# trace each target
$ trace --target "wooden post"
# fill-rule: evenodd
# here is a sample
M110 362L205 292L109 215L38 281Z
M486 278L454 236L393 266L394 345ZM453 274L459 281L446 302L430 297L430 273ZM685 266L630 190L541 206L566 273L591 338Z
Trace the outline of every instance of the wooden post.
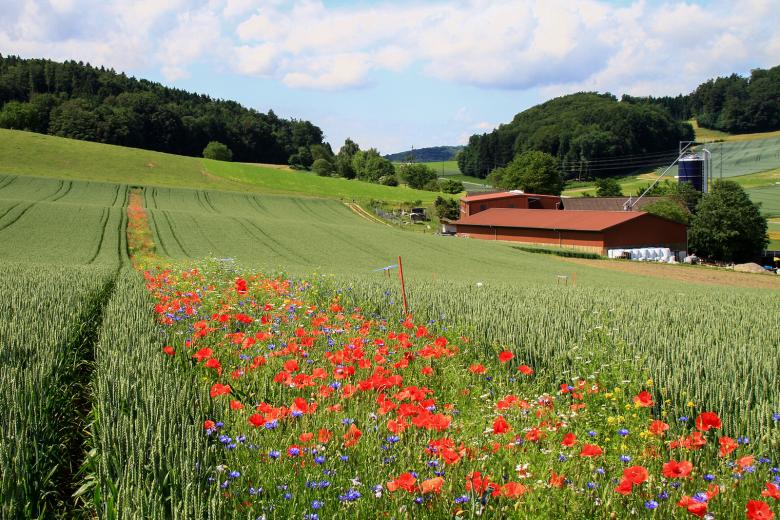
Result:
M407 298L405 292L405 284L401 256L398 256L399 277L400 277L402 292L404 307L404 311L405 315L408 315L408 309Z

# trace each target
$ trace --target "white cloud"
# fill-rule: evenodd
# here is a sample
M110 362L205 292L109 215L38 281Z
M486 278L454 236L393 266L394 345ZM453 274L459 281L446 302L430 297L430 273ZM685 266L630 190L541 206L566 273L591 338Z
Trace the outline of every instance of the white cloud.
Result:
M335 7L318 0L71 0L0 0L0 52L65 59L79 59L122 69L158 68L170 81L186 76L193 64L205 62L240 74L273 78L293 88L334 90L365 87L378 77L377 72L413 70L449 82L485 88L517 89L541 88L548 96L585 89L655 95L687 91L707 77L774 65L780 57L780 0L715 0L706 4L695 1L670 0L662 4L638 0L619 8L605 0L442 0L423 2L382 0Z

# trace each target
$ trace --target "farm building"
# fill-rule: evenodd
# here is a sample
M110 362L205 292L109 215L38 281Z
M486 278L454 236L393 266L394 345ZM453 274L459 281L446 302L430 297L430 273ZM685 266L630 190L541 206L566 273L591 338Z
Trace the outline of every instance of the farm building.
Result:
M687 226L679 223L641 211L595 211L591 210L563 211L544 209L522 209L494 208L480 211L475 215L465 216L453 223L459 236L488 240L501 240L570 247L606 255L609 249L626 249L646 247L657 247L668 248L674 251L685 251L687 244Z
M485 210L500 208L527 209L547 209L551 210L562 209L561 204L561 197L552 195L528 194L518 190L513 191L471 195L461 198L460 211L461 218L470 216Z

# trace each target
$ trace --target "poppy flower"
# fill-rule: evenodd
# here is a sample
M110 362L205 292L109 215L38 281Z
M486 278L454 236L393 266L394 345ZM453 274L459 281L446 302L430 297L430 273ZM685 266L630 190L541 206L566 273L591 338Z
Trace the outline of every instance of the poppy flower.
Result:
M199 362L203 362L202 361L210 358L213 354L213 350L210 348L202 348L191 357L195 359Z
M503 352L499 353L498 358L501 363L506 363L509 361L514 358L514 354L510 351L501 351Z
M649 476L648 471L644 467L640 466L634 466L624 469L623 474L623 479L629 481L633 485L639 485L646 481Z
M653 406L653 402L652 395L647 391L641 391L638 395L634 397L633 401L637 407L649 407Z
M623 495L630 495L633 489L633 485L630 481L625 478L623 478L615 489L616 492Z
M663 465L663 475L668 478L684 478L689 476L694 466L689 461L677 461L671 460Z
M330 440L332 436L332 432L326 429L320 429L318 432L318 442L325 444L326 443Z
M313 439L314 434L310 432L305 432L299 435L299 441L302 443L307 443Z
M344 446L349 447L354 446L362 435L362 431L357 428L354 424L350 424L348 431L342 436L344 440Z
M256 427L260 427L264 425L266 421L265 420L262 415L258 414L259 413L255 413L248 417L248 423Z
M482 494L490 488L495 489L496 486L490 481L490 476L488 475L483 476L479 471L471 473L467 476L466 489L467 491L471 491L477 494Z
M240 401L236 400L231 400L230 403L230 409L233 410L237 410L242 409L245 407L244 406Z
M215 428L216 424L213 420L205 420L204 423L203 428L207 430Z
M720 444L719 453L719 457L725 457L732 453L738 447L738 443L732 438L724 436L719 439L719 446Z
M564 487L565 483L565 477L562 475L552 471L549 480L549 485L556 488L560 488Z
M507 422L503 416L498 416L493 423L493 434L502 434L511 431L511 425Z
M678 506L686 508L688 512L698 517L703 518L707 511L708 503L691 498L690 496L684 495L677 503Z
M603 450L599 446L591 444L585 444L582 449L580 455L582 457L595 457L603 455Z
M486 373L487 370L484 365L480 364L473 364L469 366L469 371L475 374L482 374Z
M668 424L663 421L659 420L654 420L651 424L648 430L652 434L658 436L663 436L666 431L670 428Z
M756 500L749 500L746 506L746 517L751 520L771 520L775 516L768 504L762 501Z
M766 483L766 490L762 491L762 496L767 497L773 498L780 501L780 486L773 483Z
M570 432L565 435L564 435L563 439L561 443L562 446L569 447L573 446L576 442L576 436L574 433Z
M222 395L226 395L230 394L231 390L230 385L224 385L219 383L215 383L211 388L210 393L210 398L215 398Z
M740 469L740 470L744 470L749 467L753 465L755 460L753 456L749 455L748 456L744 456L736 460L737 467L738 465Z
M173 347L169 346L166 346L162 348L163 352L169 356L173 356L175 353L175 351Z
M286 361L283 366L285 371L290 372L294 372L298 370L299 369L299 365L297 361L298 360L292 359Z
M527 491L527 487L517 482L508 482L500 487L500 488L493 492L493 496L503 496L507 498L518 498L524 495Z
M702 431L707 431L711 429L721 429L721 420L716 413L712 412L703 412L696 418L695 422L696 428Z
M444 481L442 477L436 477L434 478L425 480L421 483L420 487L422 494L433 493L440 494Z
M411 473L407 472L400 475L392 481L387 482L387 487L388 491L393 492L399 489L402 489L412 494L415 490L416 478Z
M534 370L529 366L525 364L518 366L518 371L522 373L524 375L530 376L530 375L534 374Z

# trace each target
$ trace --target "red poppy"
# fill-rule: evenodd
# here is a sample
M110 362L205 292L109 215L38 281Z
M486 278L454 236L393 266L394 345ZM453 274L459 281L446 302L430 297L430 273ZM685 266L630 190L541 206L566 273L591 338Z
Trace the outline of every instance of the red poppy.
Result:
M694 466L689 461L677 461L671 460L663 465L663 475L668 478L684 478L689 476Z
M499 416L494 420L493 427L493 434L502 434L511 431L511 425L507 422L503 416Z
M306 443L312 440L314 434L310 432L303 432L299 437L299 441L302 443Z
M711 429L721 429L721 420L716 413L712 412L703 412L695 419L696 428L702 431L707 431Z
M499 353L498 358L501 363L505 363L509 361L514 358L514 354L510 351L501 351L503 352Z
M756 500L749 500L746 506L746 517L751 520L771 520L775 516L768 504L762 501Z
M762 491L762 496L767 497L773 498L780 501L780 488L778 485L771 483L766 483L766 490Z
M329 442L332 436L332 432L326 429L320 429L318 432L318 442L323 443L323 444Z
M637 406L644 407L649 407L653 406L653 402L652 395L647 391L641 391L638 395L634 397L633 401Z
M264 425L266 421L265 420L260 414L256 413L255 413L248 417L248 423L256 427L260 427Z
M214 421L212 420L205 420L204 423L203 428L207 430L215 428L216 425Z
M555 473L557 472L552 471L548 482L551 487L561 488L565 486L565 479L564 475Z
M211 388L210 393L210 398L215 398L222 395L226 395L230 394L231 390L230 385L224 385L219 383L215 383Z
M603 455L603 450L599 446L591 444L585 444L582 449L580 455L582 457L595 457Z
M633 489L633 485L630 481L625 478L623 478L615 489L616 492L623 495L629 495Z
M670 428L668 424L660 420L654 420L651 424L649 428L649 432L654 435L659 436L663 436L666 431Z
M740 470L743 470L750 466L754 465L754 457L750 455L747 455L737 459L736 463L739 467Z
M162 348L163 352L169 356L173 356L175 353L175 351L173 347L169 346L166 346Z
M509 498L519 498L527 492L527 487L517 482L508 482L495 491L493 492L493 496L503 496Z
M213 350L210 348L202 348L192 356L195 359L199 362L200 362L209 358L213 355Z
M411 473L407 472L400 475L395 479L387 483L387 487L388 491L393 492L399 489L403 489L412 494L415 490L416 478Z
M294 372L298 370L299 369L299 365L297 361L298 360L292 359L286 361L283 366L285 371L290 372Z
M481 472L473 472L467 476L466 489L467 491L471 491L477 494L482 494L489 488L493 488L497 487L490 481L490 476L486 475L483 478Z
M469 371L475 374L482 374L486 373L487 370L484 365L480 364L473 364L469 366Z
M562 446L569 447L573 446L576 442L576 436L575 434L570 432L565 435L561 443Z
M433 493L439 494L443 485L444 481L442 477L437 477L429 479L423 481L420 486L422 494Z
M354 424L350 424L348 431L343 435L344 443L344 447L350 447L356 444L362 435L362 431L357 428Z
M529 366L525 364L518 366L518 371L522 373L523 375L527 375L529 376L533 374L534 374L534 370Z
M706 502L702 502L685 495L677 503L678 506L686 508L688 512L692 514L701 518L707 513L707 507L708 507Z
M720 444L719 452L719 456L722 457L728 456L730 454L738 448L738 443L732 438L724 436L719 439L719 446Z
M646 481L649 476L648 471L644 467L640 466L634 466L624 469L623 474L623 479L629 481L633 485L639 485Z
M231 400L230 403L230 409L233 410L237 410L242 409L245 407L244 406L240 401L236 400Z

